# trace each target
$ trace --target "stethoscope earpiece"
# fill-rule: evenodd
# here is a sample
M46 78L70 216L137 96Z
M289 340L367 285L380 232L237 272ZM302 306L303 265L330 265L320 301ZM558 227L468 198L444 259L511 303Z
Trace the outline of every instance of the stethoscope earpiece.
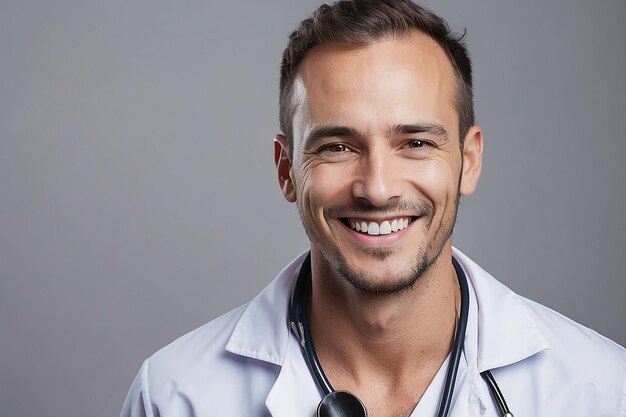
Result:
M324 397L317 407L317 417L367 417L367 411L363 403L353 394L347 391L332 391Z

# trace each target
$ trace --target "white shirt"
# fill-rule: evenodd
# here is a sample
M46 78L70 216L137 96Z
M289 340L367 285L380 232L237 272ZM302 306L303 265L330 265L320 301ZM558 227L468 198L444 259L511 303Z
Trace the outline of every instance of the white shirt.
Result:
M453 254L465 271L470 289L470 309L464 347L464 356L460 363L450 417L497 417L499 413L479 372L490 369L515 417L626 417L626 350L619 345L543 306L517 295L492 277L454 247ZM233 417L238 416L313 417L321 395L308 369L298 341L288 329L288 307L293 285L303 259L304 253L286 267L268 287L249 303L218 318L180 338L154 354L144 362L130 389L120 417ZM434 417L439 404L447 366L446 360L411 415L411 417Z

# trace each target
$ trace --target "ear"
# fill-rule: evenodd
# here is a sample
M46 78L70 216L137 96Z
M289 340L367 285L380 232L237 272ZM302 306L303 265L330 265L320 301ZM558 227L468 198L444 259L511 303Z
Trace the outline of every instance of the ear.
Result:
M296 197L295 190L292 178L292 164L289 158L288 147L287 141L285 135L279 134L274 137L274 161L276 166L278 177L279 186L283 195L287 201L292 203L296 201Z
M463 169L460 187L460 194L463 196L471 195L476 189L482 169L482 163L483 145L482 130L479 125L474 125L469 130L465 138L462 158L463 156Z

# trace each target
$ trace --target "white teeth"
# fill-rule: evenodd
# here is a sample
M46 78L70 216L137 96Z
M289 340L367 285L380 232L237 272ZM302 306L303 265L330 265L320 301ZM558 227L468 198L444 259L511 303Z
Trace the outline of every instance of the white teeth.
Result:
M366 233L370 235L385 235L405 229L409 223L409 218L401 218L390 221L386 220L380 223L372 221L369 222L353 220L349 220L349 224L351 228L359 232Z

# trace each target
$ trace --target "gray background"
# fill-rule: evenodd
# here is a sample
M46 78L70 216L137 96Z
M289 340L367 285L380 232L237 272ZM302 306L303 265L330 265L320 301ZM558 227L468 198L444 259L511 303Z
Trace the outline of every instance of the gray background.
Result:
M294 207L284 202L275 183L271 137L277 132L277 85L279 60L289 32L321 2L284 0L231 2L197 1L0 1L0 416L117 416L130 382L144 358L181 334L252 298L289 260L308 246ZM486 133L485 168L477 194L463 201L454 243L513 289L558 310L622 344L626 344L625 269L626 156L625 1L432 1L425 2L459 28L466 27L475 65L476 114Z

